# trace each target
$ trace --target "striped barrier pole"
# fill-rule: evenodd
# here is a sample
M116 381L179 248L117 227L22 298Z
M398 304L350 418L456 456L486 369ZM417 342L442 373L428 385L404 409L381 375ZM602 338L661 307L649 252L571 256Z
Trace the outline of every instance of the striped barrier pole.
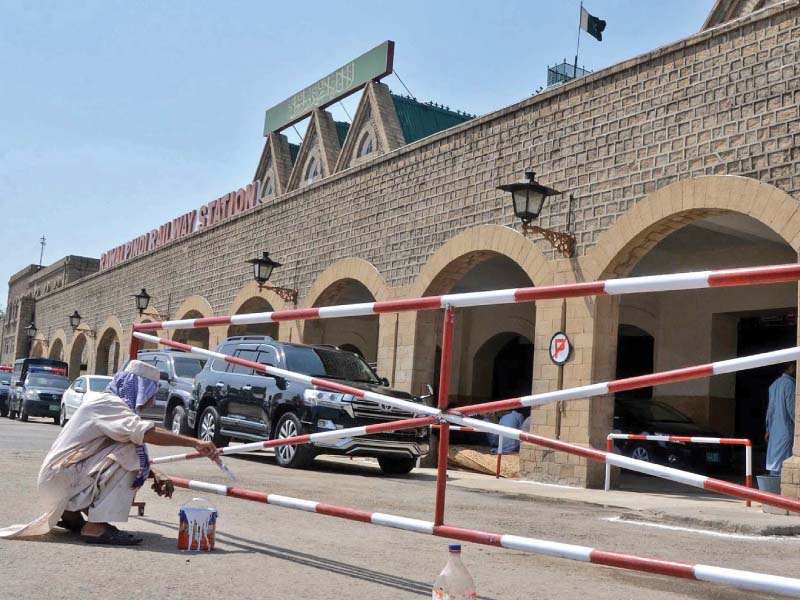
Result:
M497 453L496 466L496 479L500 478L501 467L503 452L503 436L499 436L498 441Z
M467 406L452 409L449 413L463 416L531 406L539 406L565 400L581 399L651 386L695 379L736 372L800 359L800 347L792 347L784 349L694 366L687 367L640 376L587 385L561 390Z
M673 468L634 459L624 456L520 431L515 429L471 418L445 413L442 418L459 425L470 426L483 431L554 449L612 465L699 488L747 500L752 500L794 512L800 512L800 500L790 498L780 495Z
M527 302L548 299L641 293L789 282L800 280L800 264L789 264L625 278L591 282L464 293L314 308L305 308L238 315L141 323L132 325L134 331L202 328L227 325L240 325L300 320L363 316L385 313L441 309L450 306L454 308Z
M745 446L745 486L752 489L752 445L750 439L738 438L725 438L693 436L656 435L609 433L607 437L607 453L613 453L613 440L633 440L683 443L695 443L729 445L740 445ZM605 472L605 481L604 490L609 492L610 486L611 465L606 463ZM746 506L751 507L751 500L746 500Z
M330 441L347 437L356 437L366 435L420 427L427 427L436 421L437 417L421 417L364 426L308 434L280 439L268 440L219 449L220 455L229 455L245 453L280 446ZM194 459L202 457L200 453L195 452L161 457L152 460L151 464L161 464Z
M689 579L756 591L773 593L800 598L800 579L760 573L602 550L595 548L507 534L494 533L447 525L435 525L433 522L376 512L372 512L296 498L174 477L169 477L176 487L235 498L391 528L541 555L684 579Z
M153 343L171 347L207 357L250 368L270 375L332 391L348 394L356 397L408 411L414 414L421 414L431 416L440 416L439 409L373 392L367 391L339 383L254 362L174 341L145 334L134 332L133 336L139 339Z

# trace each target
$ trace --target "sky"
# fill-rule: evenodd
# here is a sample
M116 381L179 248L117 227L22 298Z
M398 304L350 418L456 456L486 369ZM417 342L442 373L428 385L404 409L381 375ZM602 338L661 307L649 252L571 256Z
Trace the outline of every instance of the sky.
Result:
M45 236L44 265L71 254L93 257L251 181L264 143L262 128L264 111L385 40L395 40L395 71L416 97L481 116L526 98L546 82L546 66L575 58L580 1L576 0L425 0L280 3L259 1L16 1L0 0L0 308L6 304L8 277L29 264L39 262L41 236ZM585 0L587 11L607 21L602 43L582 33L579 64L591 70L601 69L698 32L714 0ZM355 113L358 93L330 109L340 121ZM395 93L407 93L393 74L383 80ZM290 141L299 141L297 133L288 129Z

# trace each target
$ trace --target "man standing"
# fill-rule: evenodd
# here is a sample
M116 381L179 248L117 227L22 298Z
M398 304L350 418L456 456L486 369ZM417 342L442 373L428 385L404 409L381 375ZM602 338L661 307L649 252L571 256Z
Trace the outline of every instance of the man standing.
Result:
M123 371L117 373L103 395L82 404L56 439L44 461L38 477L38 491L47 512L31 523L0 529L0 538L19 538L45 535L56 525L80 534L86 542L113 545L135 545L143 539L120 531L110 523L127 521L133 499L148 477L154 477L153 489L160 495L172 496L172 486L168 479L152 471L145 443L163 446L194 447L200 454L219 461L217 450L213 443L175 434L155 426L154 422L141 419L136 412L153 401L160 376L158 369L139 360L132 360Z
M768 442L767 450L766 467L772 475L780 476L783 462L792 455L795 421L795 384L796 362L791 362L786 367L783 373L769 388L769 401L766 419L766 438Z

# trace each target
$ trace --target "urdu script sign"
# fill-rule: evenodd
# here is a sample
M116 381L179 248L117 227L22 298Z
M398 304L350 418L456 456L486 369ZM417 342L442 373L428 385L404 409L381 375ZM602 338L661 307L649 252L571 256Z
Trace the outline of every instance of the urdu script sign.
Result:
M265 118L264 135L279 131L300 121L309 115L315 108L324 108L362 88L370 81L379 79L391 73L393 68L394 41L388 40L336 70L320 80L266 111Z

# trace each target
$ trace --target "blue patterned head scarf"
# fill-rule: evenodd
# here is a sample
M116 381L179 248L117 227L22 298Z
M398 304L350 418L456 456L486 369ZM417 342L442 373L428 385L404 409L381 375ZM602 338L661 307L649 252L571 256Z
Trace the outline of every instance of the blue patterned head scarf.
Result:
M131 410L138 413L139 409L153 397L158 387L156 382L124 370L117 373L107 387L105 391L117 396L124 401ZM137 455L139 459L140 467L133 485L135 489L143 485L150 473L150 459L145 445L136 446Z

